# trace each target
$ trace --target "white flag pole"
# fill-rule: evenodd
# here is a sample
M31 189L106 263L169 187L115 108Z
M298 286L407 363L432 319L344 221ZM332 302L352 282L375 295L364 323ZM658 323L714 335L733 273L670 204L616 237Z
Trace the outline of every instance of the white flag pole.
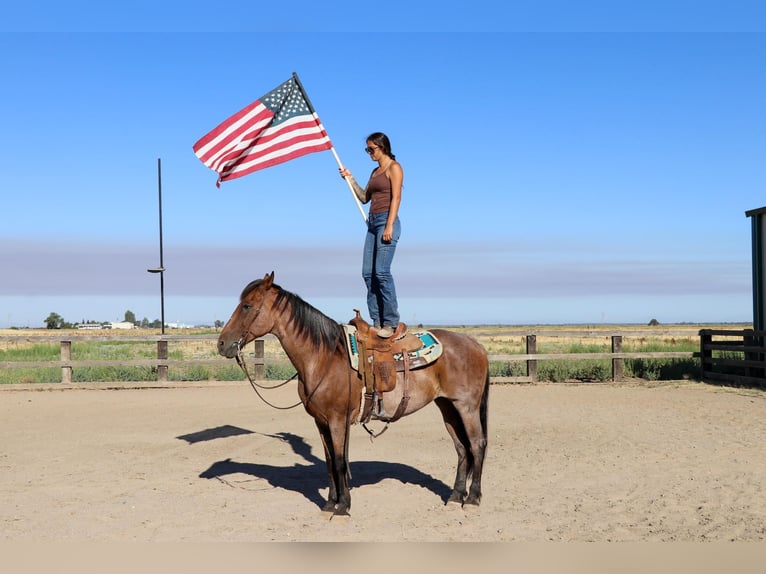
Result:
M355 192L351 183L348 178L344 178L348 186L352 196L355 201L360 212L365 222L367 222L367 218L365 214L361 203ZM335 158L338 165L339 169L343 170L343 166L336 151L334 147L330 147L331 150Z
M307 94L296 72L293 72L293 77L301 92L312 114L316 113ZM367 218L365 214L361 203L355 193L351 182L345 177L346 181L359 210L365 222L367 222ZM339 169L343 169L343 166L336 151L332 145L330 149L331 150L336 160Z

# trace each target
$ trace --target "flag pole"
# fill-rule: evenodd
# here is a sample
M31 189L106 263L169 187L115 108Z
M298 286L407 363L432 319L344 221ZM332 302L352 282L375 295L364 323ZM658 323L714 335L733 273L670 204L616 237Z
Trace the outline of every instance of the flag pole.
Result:
M352 196L355 201L358 208L365 222L367 222L367 218L364 212L362 205L355 192L352 184L348 178L344 178L351 192ZM331 147L330 150L333 154L340 170L342 170L343 166L337 153L334 147Z
M358 198L351 183L348 178L344 178L347 184L353 198L365 222L368 221L361 203ZM305 100L312 114L316 113L310 100L296 72L293 72L293 77L302 93ZM345 169L333 145L330 149L334 157L340 170Z

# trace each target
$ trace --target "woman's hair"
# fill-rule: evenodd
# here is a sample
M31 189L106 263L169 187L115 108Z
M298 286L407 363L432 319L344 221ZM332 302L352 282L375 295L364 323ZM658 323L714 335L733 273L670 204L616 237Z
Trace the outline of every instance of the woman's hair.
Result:
M392 154L390 141L387 135L381 132L374 132L367 137L365 141L372 142L383 150L384 154L388 156L393 160L397 159L393 153Z

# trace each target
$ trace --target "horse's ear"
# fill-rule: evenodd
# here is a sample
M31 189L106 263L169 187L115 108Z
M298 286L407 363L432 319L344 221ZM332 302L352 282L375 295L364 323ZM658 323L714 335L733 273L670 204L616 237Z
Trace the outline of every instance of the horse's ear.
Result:
M266 288L270 288L272 286L274 277L274 273L273 270L270 274L266 274L264 277L263 281L264 285Z

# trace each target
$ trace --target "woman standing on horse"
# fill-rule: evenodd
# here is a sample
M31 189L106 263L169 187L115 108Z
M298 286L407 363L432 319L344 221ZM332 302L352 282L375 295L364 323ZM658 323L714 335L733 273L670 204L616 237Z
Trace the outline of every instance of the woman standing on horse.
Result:
M347 178L359 200L365 203L371 202L367 223L368 228L365 241L362 274L367 287L367 299L368 309L374 326L378 331L379 336L385 338L391 337L399 323L398 305L394 281L391 271L391 267L401 229L398 213L400 205L403 180L403 170L392 152L389 139L384 133L376 132L367 137L365 151L378 165L372 172L366 187L362 188L353 177L350 171L344 168L340 170L341 176Z

